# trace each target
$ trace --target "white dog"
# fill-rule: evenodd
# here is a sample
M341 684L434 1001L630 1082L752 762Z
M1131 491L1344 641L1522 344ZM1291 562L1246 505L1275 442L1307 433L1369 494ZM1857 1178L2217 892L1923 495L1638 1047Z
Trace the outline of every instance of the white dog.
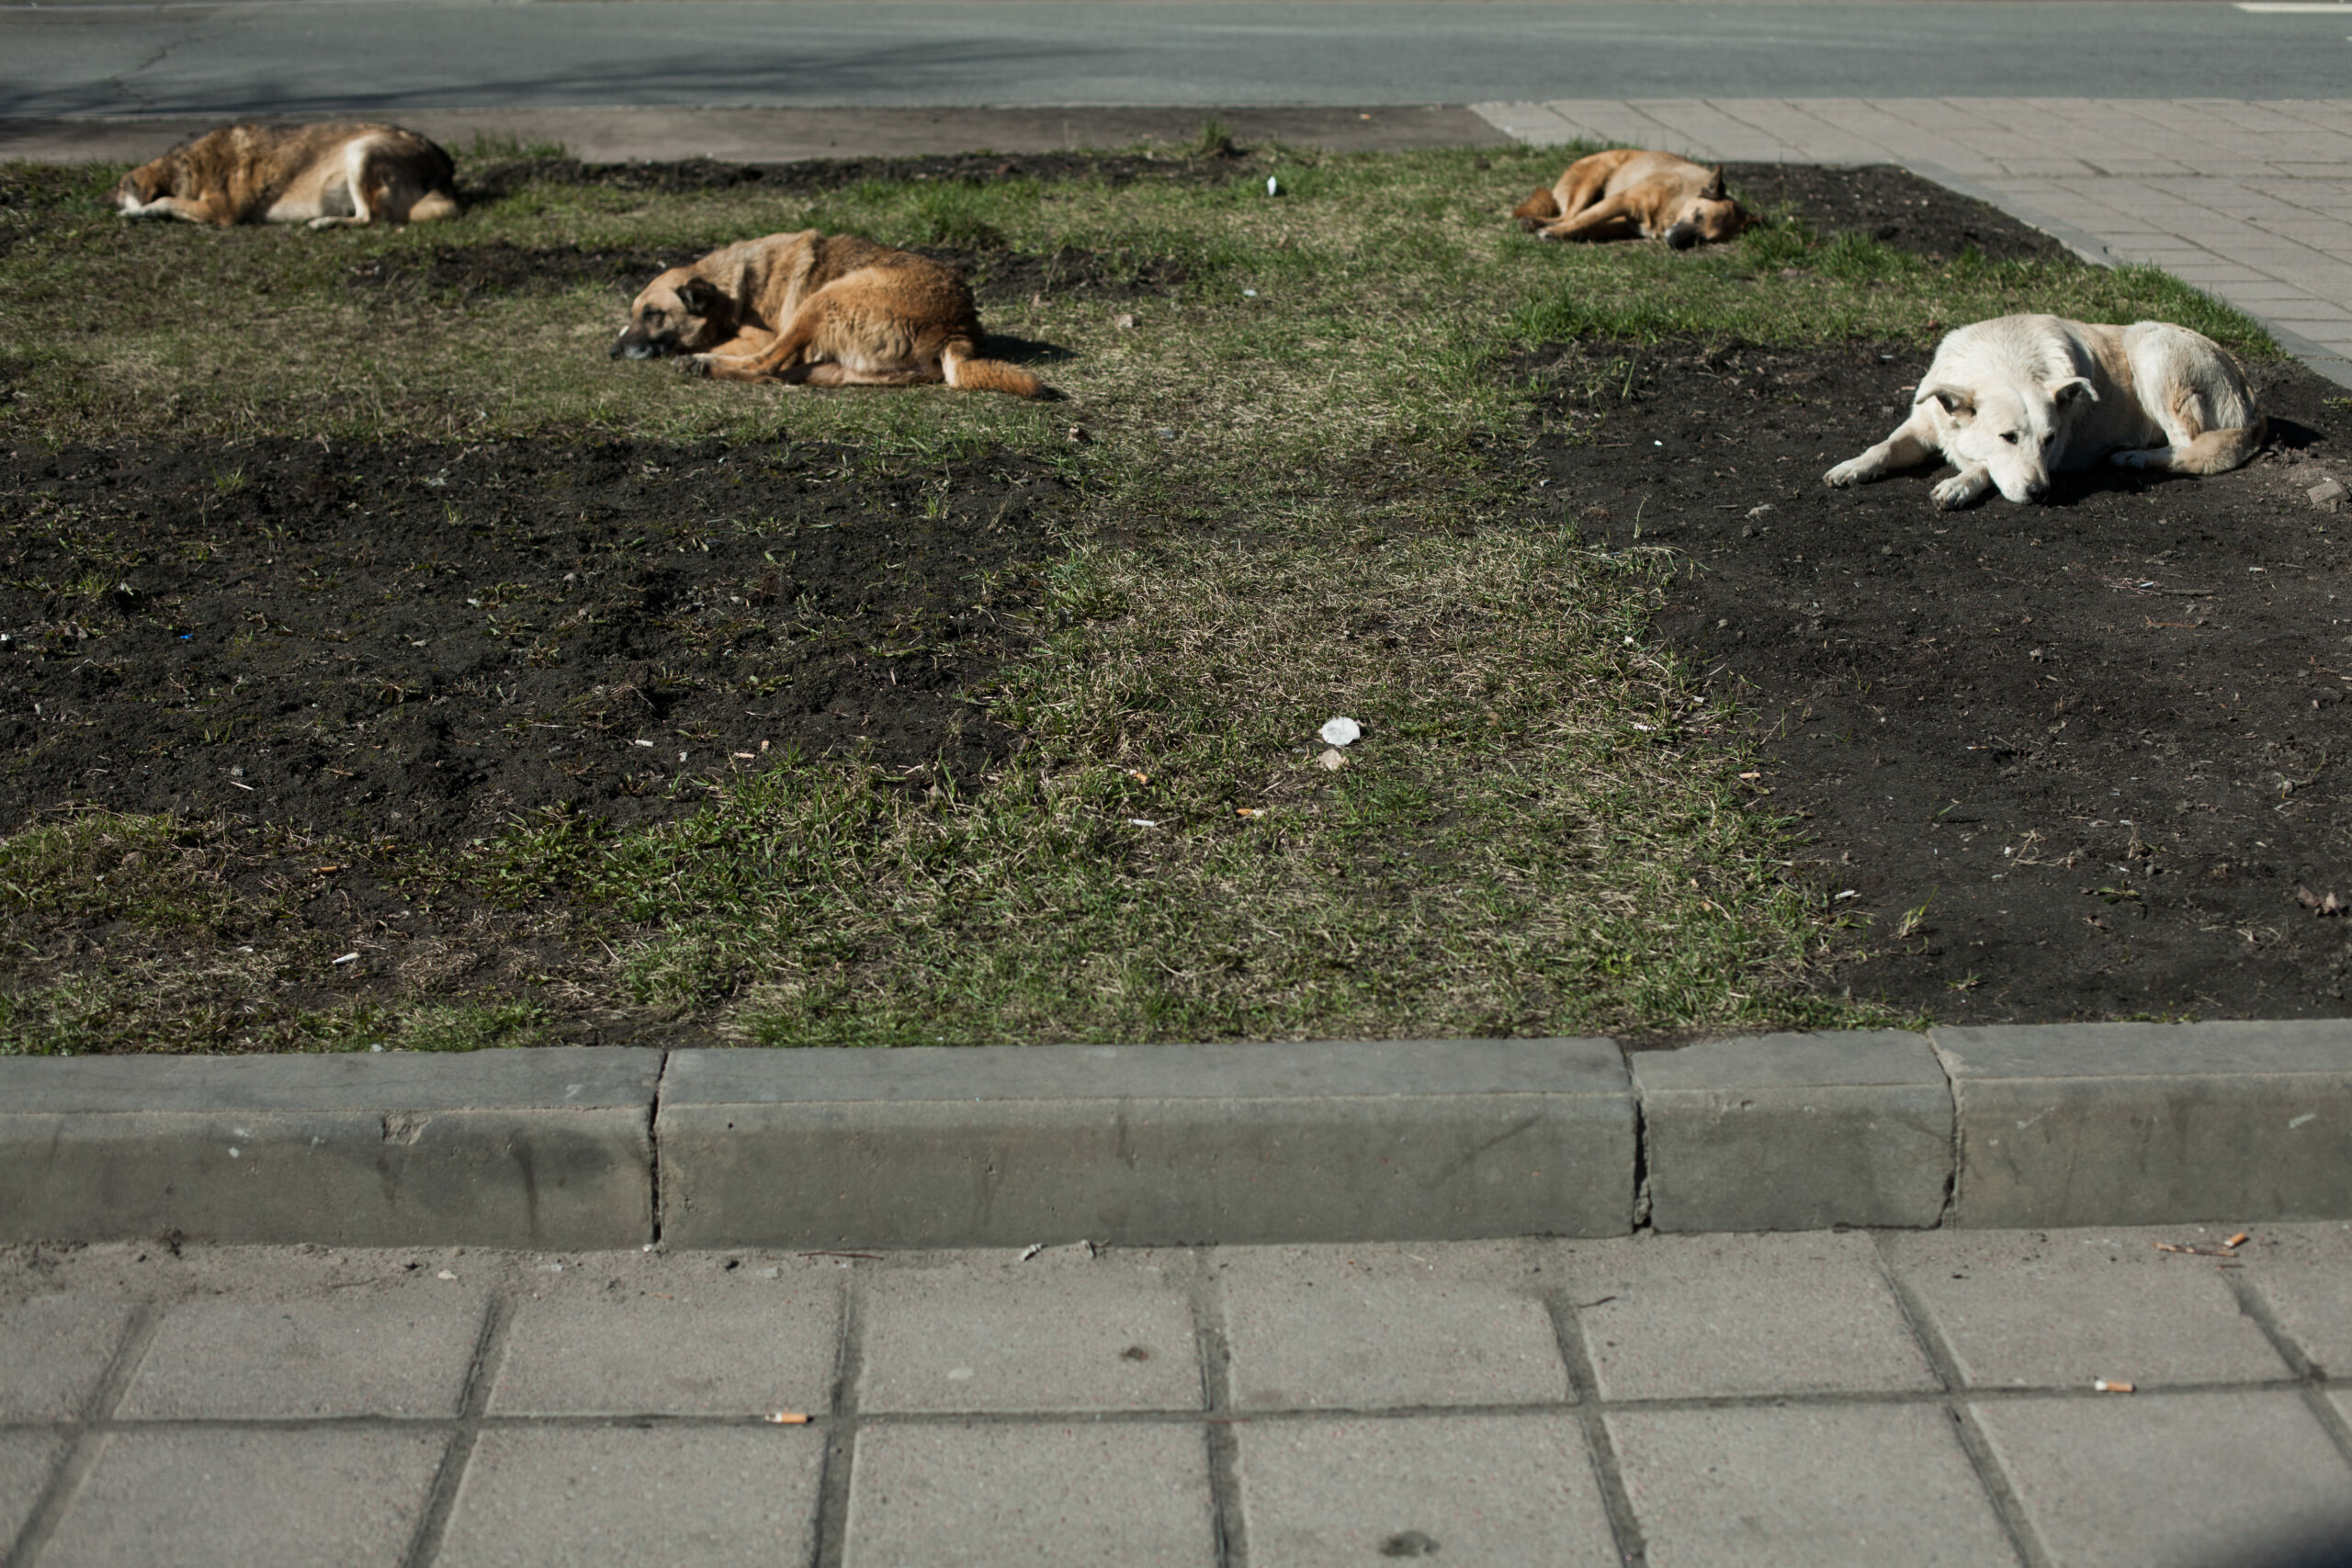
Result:
M1958 328L1943 339L1920 386L1912 413L1888 438L1824 476L1832 488L1869 482L1940 454L1962 471L1933 489L1933 503L1947 510L1970 505L1995 487L2011 502L2041 502L2049 491L2051 472L2087 468L2103 457L2116 466L2203 475L2231 470L2250 459L2264 440L2267 426L2238 367L2215 343L2192 331L2169 323L2091 324L2044 315L2012 315Z

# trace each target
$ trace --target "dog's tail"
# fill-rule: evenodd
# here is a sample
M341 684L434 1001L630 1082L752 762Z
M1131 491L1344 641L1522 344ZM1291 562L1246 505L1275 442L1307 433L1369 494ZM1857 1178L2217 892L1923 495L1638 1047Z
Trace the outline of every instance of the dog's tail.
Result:
M1008 363L978 357L974 344L965 340L952 341L942 349L941 362L945 382L956 389L992 390L1023 398L1036 398L1046 391L1045 384L1032 373Z
M1539 223L1558 219L1562 213L1551 186L1538 189L1513 209L1512 216L1531 230Z
M2249 426L2206 431L2187 443L2173 446L2169 470L2192 475L2209 475L2230 471L2243 466L2259 451L2267 436L2267 419L2257 415Z

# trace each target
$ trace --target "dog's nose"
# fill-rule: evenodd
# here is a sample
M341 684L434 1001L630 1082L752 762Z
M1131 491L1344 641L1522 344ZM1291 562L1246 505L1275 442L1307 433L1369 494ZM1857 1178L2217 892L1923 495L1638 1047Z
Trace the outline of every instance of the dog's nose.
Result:
M624 337L615 339L608 350L608 357L619 358L624 356L626 352L626 341Z
M2042 501L2049 491L2049 484L2042 480L2029 480L2024 488L2026 501L2036 502Z
M1686 221L1678 223L1670 227L1664 237L1670 247L1678 251L1683 251L1693 247L1699 242L1696 226Z

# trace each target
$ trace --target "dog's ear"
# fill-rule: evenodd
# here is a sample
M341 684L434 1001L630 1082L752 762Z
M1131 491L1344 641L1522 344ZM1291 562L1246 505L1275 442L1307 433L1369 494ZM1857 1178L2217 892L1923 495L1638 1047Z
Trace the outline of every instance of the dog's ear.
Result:
M676 293L680 303L688 313L696 317L713 316L726 297L714 285L703 278L694 277L679 285Z
M1724 171L1720 165L1713 171L1709 183L1702 193L1703 198L1713 200L1726 199Z
M2065 379L2051 384L2048 389L2058 407L2064 407L2081 399L2097 403L2098 396L2095 387L2087 378L2077 377Z
M1963 419L1973 415L1974 408L1971 393L1946 384L1922 388L1915 400L1915 407L1933 399L1951 416Z

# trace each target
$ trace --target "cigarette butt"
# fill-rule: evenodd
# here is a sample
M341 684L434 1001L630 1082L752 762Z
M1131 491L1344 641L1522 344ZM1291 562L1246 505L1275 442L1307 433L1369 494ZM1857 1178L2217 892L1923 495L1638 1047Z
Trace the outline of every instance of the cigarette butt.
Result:
M2099 1379L2094 1381L2094 1391L2104 1393L2131 1393L2135 1392L2135 1384L2130 1382Z
M2243 1245L2250 1239L2249 1233L2240 1232L2225 1240L2222 1244L2225 1247L2234 1248Z
M809 1416L803 1413L780 1411L767 1415L763 1419L770 1424L794 1426L808 1424Z

